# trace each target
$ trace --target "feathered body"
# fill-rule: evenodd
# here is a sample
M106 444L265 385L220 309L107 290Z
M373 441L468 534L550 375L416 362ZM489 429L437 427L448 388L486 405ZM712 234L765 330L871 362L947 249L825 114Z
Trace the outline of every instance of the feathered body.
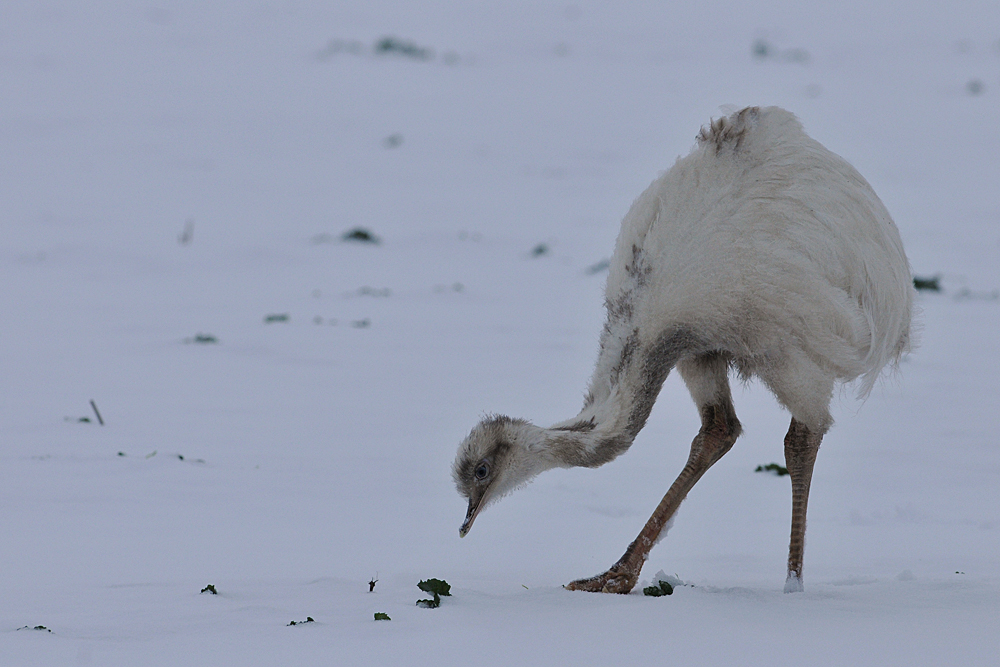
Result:
M461 445L454 472L460 491L471 499L466 529L482 507L472 508L478 481L469 466L487 459L492 480L480 499L483 506L550 466L601 466L626 450L645 422L665 378L674 366L680 371L708 427L721 418L717 431L734 441L740 430L729 400L728 370L761 378L802 427L820 438L832 423L828 408L835 381L850 382L860 378L859 395L867 395L885 365L895 363L909 348L913 290L911 275L896 226L873 190L854 168L805 134L797 118L783 109L751 107L711 123L699 133L697 147L651 184L633 204L622 222L606 286L607 319L600 341L600 352L581 413L548 429L504 417L487 417ZM726 413L705 415L714 405Z
M601 351L589 386L588 405L574 421L591 419L601 424L603 415L624 412L617 403L635 400L621 392L619 367L638 350L653 348L660 337L675 330L688 330L696 347L728 352L741 375L760 375L799 420L814 426L828 425L827 396L803 396L782 380L819 375L847 382L862 376L860 394L868 394L883 367L909 349L912 279L898 231L878 196L854 168L805 134L796 117L779 108L749 109L715 122L699 134L699 146L651 184L625 215L611 263L606 292L607 321L601 340Z

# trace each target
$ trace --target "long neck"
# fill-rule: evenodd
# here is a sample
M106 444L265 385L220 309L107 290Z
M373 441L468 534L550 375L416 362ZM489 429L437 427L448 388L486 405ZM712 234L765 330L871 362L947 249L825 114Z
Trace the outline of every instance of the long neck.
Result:
M681 356L693 348L692 339L688 332L674 331L663 335L646 345L640 343L639 332L635 331L619 346L616 364L604 358L607 347L603 347L585 405L577 416L546 429L543 446L547 454L559 465L573 467L597 467L612 460L626 451L645 424L666 378Z

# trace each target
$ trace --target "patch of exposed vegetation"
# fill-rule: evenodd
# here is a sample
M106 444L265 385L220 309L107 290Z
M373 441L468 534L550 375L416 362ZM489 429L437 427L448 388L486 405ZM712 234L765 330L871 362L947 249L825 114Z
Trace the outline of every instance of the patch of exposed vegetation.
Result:
M353 39L332 39L328 41L326 47L315 52L315 58L319 61L328 61L342 54L353 56L395 57L424 62L435 60L435 50L429 47L419 45L412 41L393 36L384 36L374 41L370 46L361 40ZM457 52L447 51L440 56L440 61L447 65L454 65L460 62L461 58Z
M936 276L929 277L913 276L914 289L921 291L927 291L940 292L942 289L940 283L941 275L934 275Z
M357 290L356 294L359 296L364 296L381 297L383 298L391 296L392 292L390 288L375 288L368 286L363 286Z
M768 59L794 63L805 63L809 61L810 57L809 52L802 48L797 48L781 49L764 39L760 38L755 40L751 48L751 52L754 57L760 60Z
M376 612L374 615L374 620L379 621L381 620L390 621L391 619L386 613L380 612Z
M296 621L292 620L287 626L293 626L300 625L308 623L315 623L314 618L307 616L306 620L302 621Z
M354 242L367 243L377 245L381 243L380 238L373 233L371 231L361 227L357 227L344 233L341 237L343 241L350 242Z
M271 314L264 316L264 324L290 322L290 315L286 313L282 313L280 314Z
M189 338L185 338L183 342L186 344L217 344L218 340L216 336L199 332L194 336Z
M790 474L789 473L787 468L776 463L770 463L765 465L758 465L754 472L771 472L780 477Z
M433 578L426 580L420 581L417 585L419 589L433 595L433 599L421 599L416 602L416 606L427 608L436 608L440 606L441 596L450 596L450 584L443 580Z
M33 627L28 626L24 626L20 628L17 628L17 630L23 630L42 631L51 633L52 630L42 625L38 625Z
M207 592L213 595L219 595L214 584L209 584L201 590L200 593L203 594Z
M610 259L603 259L588 267L585 271L588 275L595 275L603 272L608 270L610 266Z
M433 58L433 52L430 48L418 46L416 43L391 36L386 36L376 41L372 51L377 55L396 55L418 60L429 60Z
M661 580L648 587L643 588L643 594L646 596L651 596L655 597L667 595L672 595L674 590L673 586L667 581Z

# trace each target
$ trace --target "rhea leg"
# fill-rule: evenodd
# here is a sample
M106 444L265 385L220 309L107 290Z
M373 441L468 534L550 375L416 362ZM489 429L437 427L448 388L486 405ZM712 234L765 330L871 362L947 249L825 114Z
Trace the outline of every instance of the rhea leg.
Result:
M792 516L787 577L783 592L799 592L803 590L802 574L807 507L812 473L817 453L823 436L822 432L814 432L793 417L784 442L785 459L792 486Z
M784 351L784 355L759 372L761 378L779 400L793 415L784 443L785 458L792 485L792 518L787 577L784 592L802 592L802 567L808 498L814 463L822 438L832 423L829 408L834 380L830 373L817 365L801 350L792 348Z
M577 580L567 585L567 589L595 592L628 593L636 584L641 570L650 551L690 490L706 471L732 447L740 433L741 427L733 407L726 374L728 362L717 354L681 365L681 372L700 408L702 426L692 445L688 461L635 540L630 544L625 553L607 572L588 579ZM698 399L711 396L713 402L701 404Z

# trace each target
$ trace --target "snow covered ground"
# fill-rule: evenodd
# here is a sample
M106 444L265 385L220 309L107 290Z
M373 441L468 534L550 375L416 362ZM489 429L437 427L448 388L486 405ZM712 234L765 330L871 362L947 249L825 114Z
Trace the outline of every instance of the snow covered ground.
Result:
M1000 130L1000 5L993 1L940 3L691 3L286 2L3 2L0 10L0 665L656 664L741 665L988 665L1000 655L1000 298ZM746 435L689 495L669 536L652 552L644 577L662 569L691 583L668 598L568 593L560 584L602 571L620 556L681 467L699 422L679 378L669 378L649 423L628 454L598 470L555 470L483 514L465 541L456 532L466 510L449 477L456 445L483 413L495 410L547 424L575 415L597 351L604 273L590 269L607 257L630 200L694 143L694 134L725 104L778 104L798 113L809 133L859 167L894 214L916 274L942 276L943 293L922 293L923 346L862 405L845 392L819 457L811 499L805 594L782 595L790 509L788 479L753 472L757 465L781 460L787 417L758 385L735 391ZM436 610L416 608L417 582L431 576L451 582L453 595ZM379 235L379 245L339 240L357 226Z

